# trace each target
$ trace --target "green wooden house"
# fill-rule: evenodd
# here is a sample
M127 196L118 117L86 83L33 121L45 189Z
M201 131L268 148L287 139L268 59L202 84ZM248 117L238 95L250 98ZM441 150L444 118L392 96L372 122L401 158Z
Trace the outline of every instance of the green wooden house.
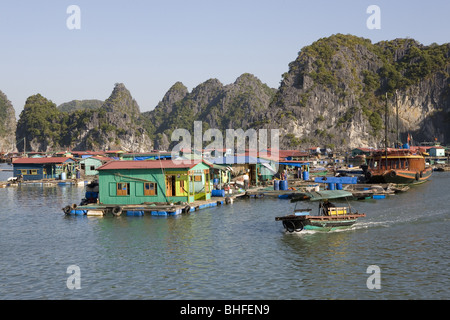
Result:
M88 157L83 159L79 161L80 168L82 172L85 176L93 176L98 175L98 173L97 169L104 164L112 160L111 158L99 156L91 156L93 157Z
M185 161L157 160L127 161L111 161L102 166L97 169L99 173L99 203L108 205L115 204L119 205L136 204L142 204L145 202L181 202L191 203L197 200L208 200L211 198L210 171L213 165L205 161Z

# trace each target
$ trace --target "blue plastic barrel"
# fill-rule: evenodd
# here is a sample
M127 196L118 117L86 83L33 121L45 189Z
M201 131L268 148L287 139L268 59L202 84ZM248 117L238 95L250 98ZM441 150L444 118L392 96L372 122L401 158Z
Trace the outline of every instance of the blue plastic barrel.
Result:
M280 180L280 190L288 190L288 184L287 180Z
M308 171L304 171L303 174L303 180L309 180L309 172Z
M213 180L213 185L218 185L219 183L219 179L215 178Z
M339 190L343 190L343 187L342 183L336 183L336 189Z
M211 195L211 196L216 197L225 197L225 191L223 190L212 190Z
M279 190L280 184L280 180L274 180L274 190Z
M335 183L328 183L328 190L335 190Z

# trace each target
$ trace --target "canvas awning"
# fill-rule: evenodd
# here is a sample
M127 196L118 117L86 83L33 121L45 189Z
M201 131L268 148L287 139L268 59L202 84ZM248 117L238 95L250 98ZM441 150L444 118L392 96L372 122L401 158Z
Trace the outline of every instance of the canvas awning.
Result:
M279 162L280 165L287 165L297 167L301 167L305 165L309 166L309 162Z
M304 200L308 199L311 201L318 201L328 199L334 199L339 198L352 197L352 193L347 191L341 190L322 190L324 191L320 191L306 192L291 199L291 202L295 202Z
M262 163L262 167L263 166L268 169L271 173L275 174L278 172L272 168L268 163Z

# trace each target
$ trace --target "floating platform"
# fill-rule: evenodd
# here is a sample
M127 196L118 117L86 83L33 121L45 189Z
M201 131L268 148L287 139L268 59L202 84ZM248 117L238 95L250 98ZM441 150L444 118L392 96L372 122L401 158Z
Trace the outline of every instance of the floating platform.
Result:
M14 180L10 181L4 181L0 182L0 185L3 185L3 187L11 186L30 185L53 186L67 186L65 185L73 186L84 186L89 182L82 179L69 179L65 180L55 179L44 179L40 180L36 180L18 181Z
M138 205L114 205L90 204L79 206L75 204L66 206L62 209L66 215L104 216L108 215L117 216L125 215L126 216L142 216L146 215L157 216L175 216L184 213L189 213L203 209L233 203L234 198L238 197L243 195L233 195L235 196L220 197L211 200L197 201L189 204L185 203L179 204L157 203L145 203Z

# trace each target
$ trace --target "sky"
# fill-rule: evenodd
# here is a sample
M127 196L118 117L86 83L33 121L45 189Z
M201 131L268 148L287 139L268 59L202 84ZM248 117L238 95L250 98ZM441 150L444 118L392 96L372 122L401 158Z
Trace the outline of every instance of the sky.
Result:
M215 78L225 85L234 82L242 73L251 73L271 87L278 88L283 73L288 71L288 64L295 59L302 48L321 38L340 33L367 38L374 42L410 37L425 45L433 43L441 44L450 42L450 0L418 1L352 0L330 1L318 0L238 0L172 0L168 1L136 0L127 1L107 0L52 0L42 1L22 0L12 1L0 0L0 89L13 104L18 118L29 96L39 93L57 105L73 100L94 99L104 100L109 97L116 83L124 83L140 107L141 112L152 110L175 82L180 81L190 90L208 79ZM374 11L366 11L371 4L379 7L379 29L368 28L367 21L372 21ZM79 14L67 8L72 5L78 6Z

